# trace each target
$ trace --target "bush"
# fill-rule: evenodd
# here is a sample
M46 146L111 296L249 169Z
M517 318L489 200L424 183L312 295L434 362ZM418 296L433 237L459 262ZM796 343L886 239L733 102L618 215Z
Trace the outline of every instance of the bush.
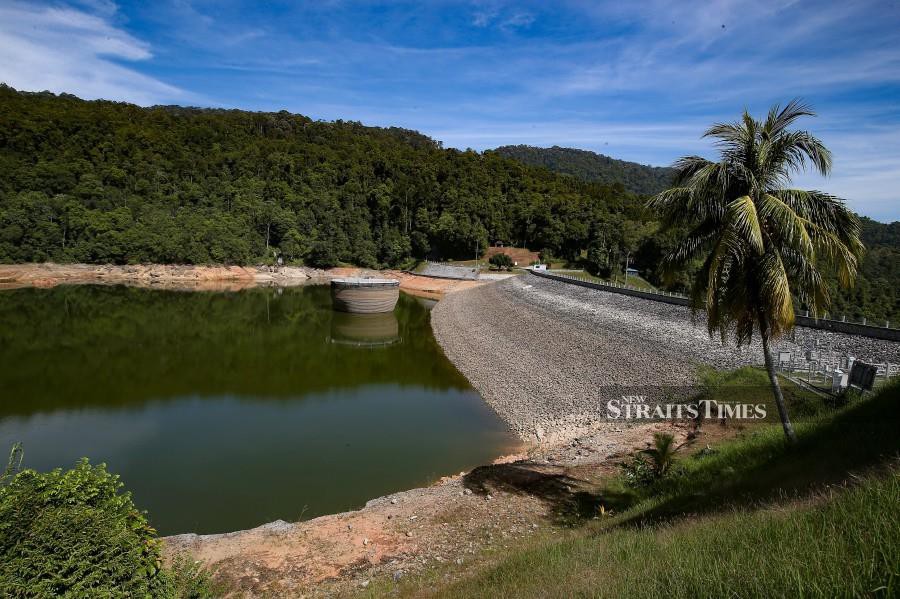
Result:
M309 255L306 261L308 265L318 268L328 268L336 266L339 262L337 254L332 245L324 241L318 241L313 244Z
M620 465L625 483L630 487L636 489L640 489L649 487L655 483L657 479L656 473L652 463L642 454L635 454L630 459L625 461Z
M489 262L491 265L501 270L503 269L510 270L513 266L513 262L510 256L504 253L498 253L490 257Z
M668 433L655 432L653 446L635 455L628 461L622 462L621 467L627 485L636 489L650 487L673 473L674 456L680 447L675 445L674 436Z
M60 596L71 597L97 596L112 597L209 597L207 578L196 570L171 572L162 567L160 540L143 513L136 508L129 493L121 492L122 484L118 477L107 472L104 464L93 466L83 458L70 470L57 469L44 474L28 469L14 474L9 467L0 480L0 595L10 597Z

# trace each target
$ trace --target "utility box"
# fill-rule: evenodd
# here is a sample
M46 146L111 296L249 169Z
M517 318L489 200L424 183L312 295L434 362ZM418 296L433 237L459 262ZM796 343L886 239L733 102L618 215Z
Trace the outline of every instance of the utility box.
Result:
M856 360L850 373L849 378L849 384L862 390L870 391L874 384L874 380L877 373L877 367L873 365Z
M848 386L848 373L840 369L835 369L832 374L832 393L839 394Z

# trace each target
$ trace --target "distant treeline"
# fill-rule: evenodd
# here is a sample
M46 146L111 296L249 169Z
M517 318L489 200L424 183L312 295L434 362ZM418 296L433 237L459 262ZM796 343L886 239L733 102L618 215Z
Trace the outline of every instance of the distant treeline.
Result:
M500 146L493 151L505 157L512 158L528 165L545 167L556 172L573 176L582 180L610 185L618 183L622 185L629 191L640 194L655 194L670 186L674 175L673 169L664 167L655 167L616 159L590 151L556 146L545 148L523 145Z
M469 259L496 242L529 247L602 273L623 267L626 257L653 283L661 283L656 267L679 233L658 234L656 221L643 208L644 197L628 190L657 190L662 181L640 183L632 174L609 185L528 165L495 152L457 151L412 130L363 126L355 122L320 122L295 114L167 107L144 108L110 101L84 101L70 95L19 92L0 85L0 262L48 261L102 263L261 263L281 257L287 262L326 266L345 262L368 267L405 266L420 258ZM866 261L858 290L838 297L836 307L875 319L897 316L897 230L867 222L866 235L877 233L885 249Z

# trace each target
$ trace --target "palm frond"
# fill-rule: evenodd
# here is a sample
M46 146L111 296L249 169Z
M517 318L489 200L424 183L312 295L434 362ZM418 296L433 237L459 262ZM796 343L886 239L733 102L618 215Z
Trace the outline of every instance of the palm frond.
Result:
M761 277L761 286L760 293L764 301L760 309L765 315L769 330L764 332L771 338L776 338L794 326L795 315L790 284L784 264L779 253L775 251L766 251L759 263L759 270Z
M778 197L771 194L765 194L762 199L759 212L763 219L768 222L767 230L780 241L779 247L796 248L808 259L814 259L815 249L811 238L806 228L809 221L801 217L785 203L781 201Z
M837 269L839 282L846 288L850 288L855 280L858 264L858 259L851 249L841 239L838 235L815 225L810 225L809 232L814 244L830 258Z
M702 168L712 164L709 160L699 156L686 156L677 160L672 166L676 172L674 183L675 186L681 186L688 180L698 171Z
M805 256L795 250L787 249L781 249L780 254L789 278L793 283L792 288L799 302L807 306L814 316L818 316L828 305L830 300L827 286L821 274L814 263L809 261Z
M688 225L691 230L662 261L667 271L706 256L691 286L692 308L706 307L709 333L734 334L739 343L747 343L756 327L766 338L779 336L793 327L795 301L817 313L828 306L828 288L820 269L823 265L836 267L842 284L852 284L864 249L860 239L860 221L839 198L817 191L789 189L791 176L808 167L824 175L830 172L833 158L821 140L807 132L788 130L799 118L815 114L802 100L793 100L783 107L775 105L761 122L745 111L738 122L713 124L703 135L714 139L721 156L717 163L695 155L676 160L677 186L661 193L647 203L667 226Z
M756 208L754 203L750 196L745 195L734 200L728 204L728 216L729 222L745 241L747 241L755 252L762 253L763 249L763 244L762 233Z
M713 137L718 139L717 144L742 145L745 143L747 132L741 124L737 123L715 123L702 134L702 138Z
M822 175L826 176L830 173L832 165L832 155L822 141L805 131L797 131L782 134L782 142L786 163L795 170L805 170L807 161Z
M677 243L663 259L664 271L682 266L697 257L700 252L708 247L714 240L718 234L719 224L709 220L703 222L695 228L685 237Z
M766 128L772 136L776 135L783 131L799 118L805 116L816 116L816 114L809 105L799 98L794 98L783 109L777 104L770 111L766 123Z

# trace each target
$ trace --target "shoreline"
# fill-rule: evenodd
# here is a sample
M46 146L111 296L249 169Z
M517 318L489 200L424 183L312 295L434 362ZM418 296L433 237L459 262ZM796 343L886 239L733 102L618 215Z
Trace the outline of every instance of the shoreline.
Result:
M496 321L479 311L483 298L490 300L501 286L523 286L515 280L480 286L465 293L447 293L432 311L432 329L442 349L479 392L486 402L522 441L522 450L466 472L444 477L430 485L371 499L362 508L293 523L278 520L247 530L211 535L183 534L165 537L167 556L186 551L246 595L291 596L299 592L328 596L365 586L369 578L388 575L395 579L449 560L461 564L482 551L500 548L507 539L524 537L553 526L561 506L550 503L531 487L543 480L569 479L566 491L573 498L600 474L613 472L618 458L636 449L643 449L655 430L668 430L683 438L687 431L672 423L616 424L583 414L577 426L565 426L564 435L552 430L536 438L525 431L485 381L470 369L471 360L486 361L485 345L462 360L454 340L481 331L496 341ZM464 317L458 322L445 318L449 313ZM500 303L501 311L509 310L509 304ZM501 338L510 334L502 329Z
M668 422L601 428L572 442L534 445L517 454L504 456L469 471L442 477L436 483L371 499L361 508L297 522L273 521L251 529L206 535L187 533L163 537L165 559L187 553L233 589L229 596L270 597L329 597L364 590L372 578L387 578L396 581L447 563L466 564L485 552L504 550L511 542L566 527L566 513L576 505L580 495L603 477L616 472L619 459L646 446L655 431L666 430L684 442L688 429ZM540 491L545 484L554 485L567 481L552 499Z
M60 285L93 284L110 285L126 285L146 288L191 291L232 291L265 286L288 287L309 283L325 282L338 277L367 276L389 277L400 280L400 287L405 293L428 299L441 299L445 294L481 285L489 281L470 281L430 278L392 269L376 270L351 267L337 267L326 269L290 266L277 267L255 266L146 264L128 265L62 264L54 263L27 263L23 264L0 264L0 291L24 288L50 288Z
M523 443L520 451L468 471L440 478L432 484L371 499L358 509L293 523L278 520L247 530L205 535L188 533L163 537L166 559L184 551L243 596L331 596L365 588L372 577L400 578L450 561L462 566L485 551L503 550L508 542L547 530L558 530L560 513L582 492L617 470L617 463L633 451L645 448L655 431L672 432L681 443L688 433L683 423L630 423L606 420L600 394L605 386L617 394L631 384L692 383L696 363L728 368L761 361L757 347L734 349L709 338L703 323L685 317L684 309L527 276L498 281L439 280L397 271L371 271L356 268L296 269L274 273L265 268L156 266L114 267L79 265L0 265L0 290L10 283L10 268L29 275L15 279L20 288L72 283L135 284L152 288L229 289L323 281L329 278L370 274L398 278L405 292L440 300L430 317L433 332L444 353ZM566 480L552 501L539 489Z

